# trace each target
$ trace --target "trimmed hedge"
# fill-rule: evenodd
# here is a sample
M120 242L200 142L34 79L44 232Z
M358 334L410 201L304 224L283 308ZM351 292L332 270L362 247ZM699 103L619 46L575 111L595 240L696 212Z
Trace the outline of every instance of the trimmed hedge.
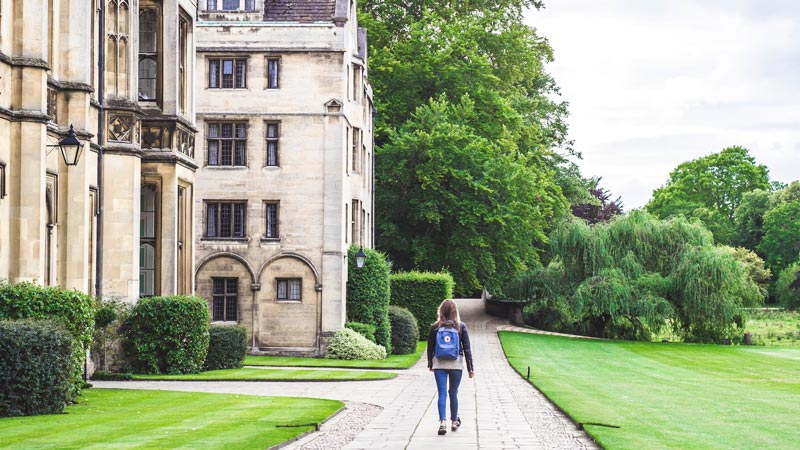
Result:
M364 249L367 257L363 268L357 268L355 255L360 248L352 245L348 251L347 312L347 321L366 323L375 326L375 342L385 348L387 353L391 353L391 327L388 314L390 301L389 282L390 270L383 254L371 249Z
M52 319L58 321L68 330L72 337L73 348L72 355L72 368L70 381L69 396L70 401L79 394L83 385L83 368L86 357L86 352L92 341L94 326L95 303L92 297L77 291L64 289L60 287L44 287L28 282L23 282L15 284L0 282L0 319L14 320L25 319Z
M237 368L241 368L247 351L246 333L246 329L240 326L211 326L209 329L209 343L208 352L205 360L204 369L211 370Z
M60 413L71 399L70 394L74 344L72 335L61 323L54 320L20 320L18 321L0 321L0 417L19 416Z
M366 338L360 334L348 328L342 328L335 333L333 337L329 340L325 358L330 359L355 360L381 360L386 358L387 353L384 347L371 342Z
M393 354L398 355L415 353L419 337L419 333L417 321L411 312L405 308L392 305L389 310L389 317L391 325L391 333Z
M391 304L407 308L414 316L418 322L419 336L426 339L430 325L437 320L437 309L444 300L452 298L454 285L453 277L447 272L437 273L412 271L396 273L391 275Z
M126 319L122 330L125 337L125 350L130 359L131 367L135 373L156 374L176 374L197 373L202 369L209 346L209 328L210 318L207 300L201 298L188 296L141 298Z
M375 335L376 327L372 325L358 322L346 322L345 327L357 332L372 342L375 342Z

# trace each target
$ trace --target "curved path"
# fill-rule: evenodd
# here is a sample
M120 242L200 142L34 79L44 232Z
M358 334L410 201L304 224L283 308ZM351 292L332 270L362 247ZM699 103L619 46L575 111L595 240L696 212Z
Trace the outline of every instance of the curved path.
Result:
M435 384L424 357L409 370L401 371L396 379L384 381L345 382L107 382L93 382L95 387L147 389L325 398L346 401L351 414L341 414L323 427L321 432L310 435L286 447L300 449L450 449L598 449L590 438L561 413L540 393L514 371L505 358L495 330L506 322L486 315L481 300L457 299L463 320L468 325L472 342L476 375L474 379L463 378L459 396L459 414L463 422L461 430L437 436L438 420ZM361 424L353 423L364 417ZM352 431L348 436L348 426Z

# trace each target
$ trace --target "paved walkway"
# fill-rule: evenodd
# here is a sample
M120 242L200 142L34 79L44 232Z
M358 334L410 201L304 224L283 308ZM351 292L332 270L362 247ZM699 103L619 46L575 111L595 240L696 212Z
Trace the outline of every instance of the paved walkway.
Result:
M540 393L515 372L506 361L496 333L498 326L504 327L505 322L485 315L481 300L466 299L458 301L462 319L468 325L472 342L476 375L474 379L463 377L459 397L459 414L463 422L461 430L437 436L438 422L435 384L424 357L411 369L400 372L396 379L384 381L338 382L92 382L97 387L147 389L325 398L346 401L350 410L368 409L369 414L377 414L354 438L335 444L336 439L324 439L325 435L343 427L348 415L341 415L325 425L320 433L314 433L286 447L290 449L318 448L343 449L406 449L410 450L443 449L598 449L590 438L561 413Z

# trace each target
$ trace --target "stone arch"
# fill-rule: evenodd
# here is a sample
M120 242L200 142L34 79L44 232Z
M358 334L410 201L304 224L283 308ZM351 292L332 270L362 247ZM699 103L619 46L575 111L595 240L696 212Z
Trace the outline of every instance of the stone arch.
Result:
M239 255L231 252L217 252L204 257L196 266L194 278L195 278L195 284L197 284L199 273L205 265L211 261L218 258L227 257L237 260L246 268L251 278L251 283L252 285L256 284L256 279L255 272L250 264L246 259Z
M320 276L319 272L313 263L306 257L300 254L292 252L282 252L267 259L259 268L258 275L254 282L260 282L263 273L270 264L279 259L286 258L292 258L302 261L312 272L315 279L315 287L317 291L321 291L322 288Z

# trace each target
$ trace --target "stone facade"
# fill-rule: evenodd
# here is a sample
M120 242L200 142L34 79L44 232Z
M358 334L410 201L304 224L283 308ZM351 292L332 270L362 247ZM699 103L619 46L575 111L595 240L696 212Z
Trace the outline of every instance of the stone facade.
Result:
M194 146L195 139L193 86L195 0L0 0L0 278L11 282L28 281L77 289L88 293L133 301L144 295L192 293L193 260ZM54 145L65 137L71 123L85 147L77 166L67 166ZM101 262L101 280L98 284L98 257ZM149 201L141 201L144 191Z
M195 206L196 294L208 299L214 324L239 324L247 328L251 351L321 354L324 350L324 337L343 326L346 315L347 248L352 244L373 247L372 93L367 79L366 32L357 25L355 3L349 0L199 0L196 33L197 162Z

